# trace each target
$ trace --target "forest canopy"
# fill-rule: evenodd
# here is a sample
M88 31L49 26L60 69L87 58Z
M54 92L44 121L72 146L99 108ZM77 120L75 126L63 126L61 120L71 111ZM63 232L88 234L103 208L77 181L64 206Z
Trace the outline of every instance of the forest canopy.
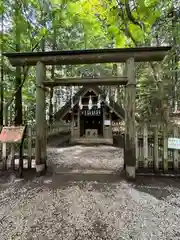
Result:
M0 10L1 24L0 28L1 36L0 40L1 48L1 52L45 51L56 50L64 50L100 48L124 48L146 46L172 46L172 50L165 60L161 63L140 63L136 64L137 89L137 113L142 117L146 119L152 119L157 118L162 114L164 103L169 106L169 112L177 111L179 107L180 94L178 90L180 83L180 63L179 59L180 43L180 6L176 0L92 0L91 1L81 0L68 1L68 0L5 0L0 2ZM35 67L13 68L6 58L1 55L1 103L0 108L1 126L3 123L3 107L8 104L8 109L11 109L12 116L17 124L33 119L35 115ZM123 64L96 64L92 65L68 66L47 66L47 77L52 78L55 76L71 76L73 77L85 75L91 76L96 75L108 76L121 74L123 70ZM52 95L55 111L63 105L70 97L70 89L66 87L61 87L47 92L47 113L49 110L49 104L48 100ZM123 89L119 88L118 100L123 106ZM110 89L106 87L103 90L107 91ZM112 95L113 89L110 90Z

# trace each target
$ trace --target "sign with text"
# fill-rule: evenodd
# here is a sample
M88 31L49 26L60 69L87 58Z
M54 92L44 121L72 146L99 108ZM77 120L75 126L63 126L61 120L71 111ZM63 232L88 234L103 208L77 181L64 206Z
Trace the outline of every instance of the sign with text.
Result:
M101 116L101 109L95 109L93 110L82 110L81 113L82 115L87 116Z
M168 138L168 148L171 149L180 149L180 138Z
M109 120L104 120L104 125L106 126L110 126L111 125L111 121Z
M11 126L9 127L3 127L1 132L0 135L0 142L5 143L20 143L22 140L24 134L25 128L25 126Z

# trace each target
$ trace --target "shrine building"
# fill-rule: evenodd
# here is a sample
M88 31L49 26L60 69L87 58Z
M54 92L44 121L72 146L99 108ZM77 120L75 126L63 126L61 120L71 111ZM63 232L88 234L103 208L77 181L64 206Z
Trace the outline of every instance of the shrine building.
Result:
M105 95L103 91L98 87L82 87L74 96L74 97L67 102L55 115L55 120L62 120L66 122L70 122L71 128L71 143L102 143L113 144L113 126L124 120L125 114L124 109L120 105L113 101L111 97Z

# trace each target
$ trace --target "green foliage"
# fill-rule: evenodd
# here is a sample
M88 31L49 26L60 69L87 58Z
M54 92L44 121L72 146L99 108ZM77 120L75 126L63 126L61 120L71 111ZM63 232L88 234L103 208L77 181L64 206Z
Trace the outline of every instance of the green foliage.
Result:
M172 39L175 39L177 47L180 41L179 26L179 21L177 18L173 27L172 24L172 18L167 17L171 7L171 1L155 0L139 0L129 1L129 13L126 5L126 1L106 0L93 0L89 1L83 0L76 0L72 1L64 0L47 0L43 1L33 0L28 0L16 1L8 0L0 2L0 16L3 14L4 32L1 32L1 47L3 42L3 51L15 51L16 47L15 37L18 30L20 37L20 51L39 51L40 47L39 43L44 37L47 50L51 50L53 45L54 34L56 34L56 50L113 47L128 47L132 46L175 44ZM138 102L137 100L138 111L143 115L148 117L159 112L160 104L167 95L171 107L173 108L173 101L178 101L180 96L177 91L174 97L174 92L180 85L179 76L175 78L175 73L179 72L180 64L179 62L168 61L160 70L165 73L162 76L162 91L160 91L155 74L151 67L152 66L139 64L137 69L138 79ZM79 76L86 70L93 75L93 72L104 75L110 75L112 71L112 64L107 64L103 65L81 66L65 67L57 66L55 72L59 75L63 74L68 75ZM35 106L35 69L31 68L25 82L23 89L23 104L27 106ZM4 68L5 72L4 95L6 102L14 92L14 87L15 71L5 58ZM51 68L48 68L47 75L51 77ZM14 12L15 7L18 7L18 15ZM168 69L172 70L170 75L167 70Z

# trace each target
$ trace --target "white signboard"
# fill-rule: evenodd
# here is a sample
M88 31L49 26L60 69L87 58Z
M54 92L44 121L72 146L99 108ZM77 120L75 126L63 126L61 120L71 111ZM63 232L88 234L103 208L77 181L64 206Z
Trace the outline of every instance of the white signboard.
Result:
M104 125L106 126L110 126L111 125L111 121L109 120L104 120Z
M168 148L171 149L180 149L180 138L168 138Z

